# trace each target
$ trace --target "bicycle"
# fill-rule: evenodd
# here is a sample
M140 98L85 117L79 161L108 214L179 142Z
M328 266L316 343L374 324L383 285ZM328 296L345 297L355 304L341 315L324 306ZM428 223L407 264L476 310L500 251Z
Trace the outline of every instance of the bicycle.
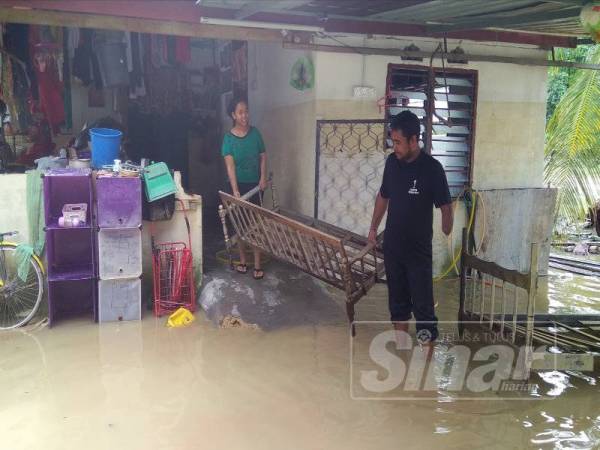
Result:
M18 274L19 260L17 256L17 248L18 244L4 240L4 238L18 234L17 230L10 232L0 233L0 330L12 329L26 324L36 313L42 300L44 287L44 268L42 262L35 254L28 259L29 269L24 281Z

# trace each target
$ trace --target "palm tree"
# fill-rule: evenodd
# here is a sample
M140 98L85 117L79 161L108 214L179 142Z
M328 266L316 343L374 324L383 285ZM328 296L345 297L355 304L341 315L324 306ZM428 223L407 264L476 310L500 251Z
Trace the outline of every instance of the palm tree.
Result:
M571 83L558 103L547 124L546 134L545 165L545 180L553 187L558 188L557 215L572 221L583 218L591 205L600 199L600 70L580 70L574 75ZM588 48L586 62L600 64L600 44Z

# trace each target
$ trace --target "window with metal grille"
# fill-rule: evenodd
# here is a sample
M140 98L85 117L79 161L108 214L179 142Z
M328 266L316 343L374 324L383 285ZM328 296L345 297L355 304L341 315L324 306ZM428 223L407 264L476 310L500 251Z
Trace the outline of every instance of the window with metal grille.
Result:
M409 110L415 113L421 121L422 140L426 151L439 160L445 169L452 196L456 197L466 185L471 185L471 166L475 128L477 81L477 72L471 70L432 68L424 66L411 66L390 64L388 68L386 105L386 118L389 119L403 110Z

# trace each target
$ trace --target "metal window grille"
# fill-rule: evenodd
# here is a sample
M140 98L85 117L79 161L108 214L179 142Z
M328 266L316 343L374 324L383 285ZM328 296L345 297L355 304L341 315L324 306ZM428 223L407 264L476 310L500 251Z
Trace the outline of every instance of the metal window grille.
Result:
M390 118L403 110L410 110L420 118L422 135L425 150L441 162L446 172L452 196L457 196L466 184L470 184L472 151L474 139L476 108L477 75L475 71L454 69L443 69L420 66L407 66L390 64L388 69L386 111L386 117Z
M387 142L387 120L323 120L317 121L315 208L314 213L315 217L330 224L364 235L368 233L374 200L381 184L386 157L389 151Z

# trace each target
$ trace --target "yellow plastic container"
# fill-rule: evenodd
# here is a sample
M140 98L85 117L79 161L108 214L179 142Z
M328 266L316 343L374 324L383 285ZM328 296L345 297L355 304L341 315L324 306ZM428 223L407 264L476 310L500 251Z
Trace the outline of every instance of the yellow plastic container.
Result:
M167 323L167 327L181 327L186 326L193 322L195 319L194 315L188 310L185 308L181 307L178 309L169 316Z

